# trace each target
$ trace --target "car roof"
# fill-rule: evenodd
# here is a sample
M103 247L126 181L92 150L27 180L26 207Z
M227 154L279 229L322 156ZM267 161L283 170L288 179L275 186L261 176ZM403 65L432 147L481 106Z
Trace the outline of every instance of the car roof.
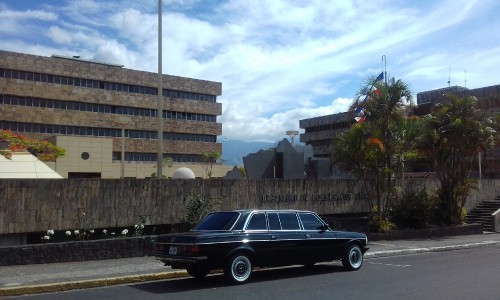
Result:
M295 212L310 213L314 213L311 211L302 210L292 209L235 209L237 210L233 210L217 211L220 212L237 212L241 213L260 212Z

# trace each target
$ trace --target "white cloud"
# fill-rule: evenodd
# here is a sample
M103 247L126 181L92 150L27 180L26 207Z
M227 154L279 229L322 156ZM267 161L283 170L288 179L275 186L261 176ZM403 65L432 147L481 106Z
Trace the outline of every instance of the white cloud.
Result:
M496 38L500 22L497 17L500 7L496 1L454 0L422 2L405 2L389 0L373 1L351 1L231 0L227 1L167 0L163 7L163 71L168 74L223 82L223 96L218 99L223 105L223 134L234 139L273 141L281 139L286 130L298 129L300 119L313 117L345 111L363 80L378 73L382 68L381 55L386 55L388 73L409 83L415 92L445 86L450 68L452 80L455 84L462 84L466 68L468 86L477 87L499 83L495 76L500 65L494 58L500 54L500 46ZM45 55L54 53L86 57L121 64L129 68L156 72L157 66L157 0L136 1L130 0L104 1L83 0L57 3L41 0L42 5L22 10L4 6L0 12L0 40L2 49ZM26 36L12 36L11 32L34 32L35 28L49 39Z

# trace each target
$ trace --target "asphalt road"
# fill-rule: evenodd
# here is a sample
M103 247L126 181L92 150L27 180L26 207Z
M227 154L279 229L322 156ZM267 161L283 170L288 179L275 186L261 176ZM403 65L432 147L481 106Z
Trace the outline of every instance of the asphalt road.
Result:
M365 260L363 267L357 272L345 272L340 263L322 264L310 269L300 267L269 270L255 272L250 282L240 286L228 285L222 275L213 275L200 282L192 278L117 286L30 296L10 297L14 299L173 299L287 299L406 299L500 299L500 245L462 250L417 254Z

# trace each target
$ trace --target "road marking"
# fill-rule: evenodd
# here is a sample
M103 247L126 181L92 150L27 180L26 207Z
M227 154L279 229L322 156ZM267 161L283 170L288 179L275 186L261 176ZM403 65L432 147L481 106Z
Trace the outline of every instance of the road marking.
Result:
M392 264L382 263L368 262L369 264L380 265L388 266L397 267L409 267L412 265L402 265Z
M376 245L391 246L396 246L395 244L391 244L379 243L371 242L368 244L372 245Z

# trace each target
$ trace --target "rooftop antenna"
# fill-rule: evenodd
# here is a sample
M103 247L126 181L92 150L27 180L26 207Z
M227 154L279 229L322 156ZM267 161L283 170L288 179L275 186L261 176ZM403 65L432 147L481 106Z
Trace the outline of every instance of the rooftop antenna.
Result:
M448 87L450 87L451 81L451 67L448 67Z
M299 132L294 130L288 130L290 131L286 131L286 135L287 135L291 137L291 144L292 146L296 145L294 143L294 138L297 134L298 135Z

